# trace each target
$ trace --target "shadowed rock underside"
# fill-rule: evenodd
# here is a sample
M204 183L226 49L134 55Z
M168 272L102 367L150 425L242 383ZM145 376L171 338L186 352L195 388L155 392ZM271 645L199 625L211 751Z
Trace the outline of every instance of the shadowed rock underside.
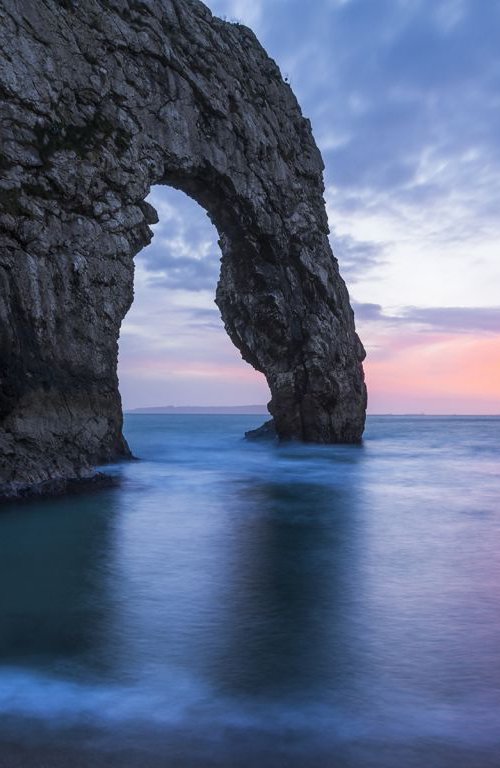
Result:
M0 210L0 490L3 496L86 475L92 466L130 453L122 434L122 415L116 370L120 325L133 299L134 255L149 242L156 213L144 200L154 183L181 188L205 209L218 230L222 255L216 298L228 334L247 362L265 374L273 397L269 405L279 437L315 442L359 442L364 428L366 396L362 366L364 350L356 334L348 294L328 242L321 157L291 89L248 27L221 21L196 0L0 0L0 95L1 99Z

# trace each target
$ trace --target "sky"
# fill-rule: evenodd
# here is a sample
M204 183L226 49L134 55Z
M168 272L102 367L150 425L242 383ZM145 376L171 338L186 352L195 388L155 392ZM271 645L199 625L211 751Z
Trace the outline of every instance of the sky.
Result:
M210 0L206 4L217 15L249 25L290 82L305 115L310 118L325 164L325 194L333 246L355 310L357 328L368 354L365 363L370 413L500 413L500 55L499 51L500 3L491 0L270 0ZM136 257L135 301L122 326L119 367L120 386L125 408L161 405L230 405L268 402L269 392L264 377L244 362L226 335L214 300L220 259L216 232L202 208L179 191L157 186L149 198L160 214L152 244Z

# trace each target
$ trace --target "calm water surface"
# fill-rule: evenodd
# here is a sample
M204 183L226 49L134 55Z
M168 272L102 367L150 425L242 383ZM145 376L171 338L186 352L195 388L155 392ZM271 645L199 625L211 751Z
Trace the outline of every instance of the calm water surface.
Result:
M444 767L491 768L500 766L500 418L370 418L363 447L274 446L242 441L243 432L263 420L254 416L132 416L127 417L126 435L139 460L110 468L121 477L121 486L88 495L2 507L0 515L0 766L14 766L263 766L382 768Z

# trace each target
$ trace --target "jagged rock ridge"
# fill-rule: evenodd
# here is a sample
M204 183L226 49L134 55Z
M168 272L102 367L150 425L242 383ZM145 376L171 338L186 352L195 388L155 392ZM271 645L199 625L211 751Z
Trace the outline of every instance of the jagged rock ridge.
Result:
M167 184L183 190L204 207L219 231L222 260L216 299L228 333L246 361L265 374L273 397L270 406L279 437L321 442L359 442L364 428L366 397L362 366L363 348L357 336L347 291L330 249L324 201L321 157L292 91L248 27L219 20L198 0L2 0L0 7L1 174L0 185L0 486L4 494L80 476L94 464L127 454L116 371L119 327L133 299L133 256L150 241L155 212L144 200L153 184Z

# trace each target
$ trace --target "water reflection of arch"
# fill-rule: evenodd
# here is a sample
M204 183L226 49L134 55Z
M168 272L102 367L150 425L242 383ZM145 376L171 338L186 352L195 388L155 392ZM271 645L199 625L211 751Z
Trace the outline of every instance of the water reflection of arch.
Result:
M355 601L359 530L357 526L359 494L352 486L307 477L302 479L260 482L241 486L238 492L240 508L236 516L238 529L230 539L238 544L228 559L228 585L224 609L225 615L218 646L219 652L215 670L217 681L229 694L256 696L329 697L356 674L356 662L353 655L352 625L356 618L352 610Z

